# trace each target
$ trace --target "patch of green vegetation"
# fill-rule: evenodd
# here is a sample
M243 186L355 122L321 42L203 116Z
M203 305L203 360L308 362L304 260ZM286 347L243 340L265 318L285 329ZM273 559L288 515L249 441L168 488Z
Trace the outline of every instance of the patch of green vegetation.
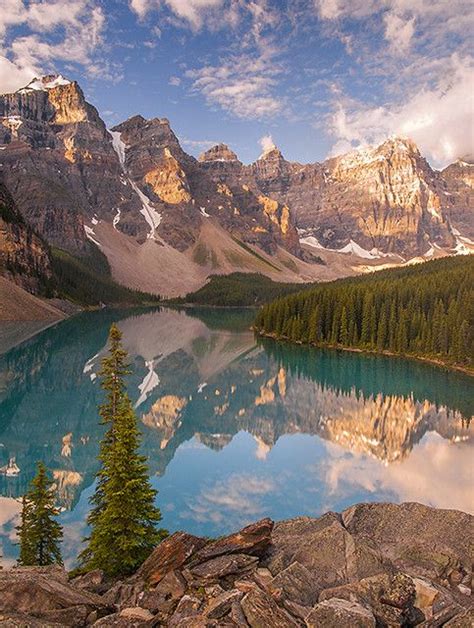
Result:
M263 275L255 273L233 273L228 275L214 275L207 284L194 293L189 293L184 298L174 300L174 303L190 303L202 305L223 306L256 306L267 302L273 299L302 290L302 284L276 282Z
M260 261L272 268L278 272L281 272L281 269L276 266L255 251L249 246L234 236L231 236L234 241L247 252L252 255Z
M58 248L52 248L52 265L55 282L55 288L58 296L80 304L94 306L104 304L108 305L143 304L154 304L160 300L159 296L129 289L116 283L111 277L110 267L104 254L92 243L88 243L87 254L82 257L77 257L68 252Z

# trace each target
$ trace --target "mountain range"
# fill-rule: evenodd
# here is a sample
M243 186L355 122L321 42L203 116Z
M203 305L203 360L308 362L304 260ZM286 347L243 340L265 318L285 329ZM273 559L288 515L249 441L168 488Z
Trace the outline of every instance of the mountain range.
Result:
M379 145L330 158L321 163L303 164L287 161L276 147L266 151L252 164L243 164L229 147L220 143L196 158L185 153L167 118L146 119L139 114L108 130L95 107L87 102L78 83L54 74L38 78L14 93L0 95L0 173L2 206L14 207L7 219L0 213L0 261L4 274L34 293L36 273L49 274L48 245L61 248L76 256L87 256L92 245L106 255L114 279L126 286L169 297L183 295L202 286L210 275L234 272L260 272L278 281L311 282L451 254L474 252L474 164L459 160L441 171L434 170L410 139L393 137ZM13 273L11 259L23 261L35 271Z

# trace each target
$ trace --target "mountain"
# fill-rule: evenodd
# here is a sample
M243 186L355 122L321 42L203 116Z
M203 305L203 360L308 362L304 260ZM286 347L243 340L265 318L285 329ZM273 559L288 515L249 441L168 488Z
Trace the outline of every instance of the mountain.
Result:
M32 293L36 294L42 292L52 277L51 259L48 246L33 230L25 221L18 209L12 197L0 179L0 275Z
M36 79L15 93L0 95L0 170L26 222L48 242L77 256L86 255L88 239L106 255L115 279L129 287L176 297L200 288L210 275L237 272L260 272L277 281L298 282L325 280L411 259L474 251L474 222L471 165L460 161L440 172L433 170L411 141L393 137L377 147L356 151L318 163L304 165L287 161L276 146L266 151L255 163L245 166L228 146L219 143L196 159L183 150L167 118L146 119L137 115L109 130L76 82L54 75Z

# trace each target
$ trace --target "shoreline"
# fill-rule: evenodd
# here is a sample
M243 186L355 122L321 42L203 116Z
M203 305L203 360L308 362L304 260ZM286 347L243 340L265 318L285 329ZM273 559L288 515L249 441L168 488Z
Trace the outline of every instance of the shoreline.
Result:
M364 349L356 347L349 347L338 345L306 343L296 341L292 341L287 338L278 337L274 334L267 333L263 333L257 330L252 325L252 329L257 336L271 339L275 341L318 349L324 349L337 350L368 355L377 355L394 358L415 360L429 364L451 371L457 371L474 378L474 367L467 367L459 365L447 363L435 358L424 357L411 354L401 354L388 351L381 351L370 349Z

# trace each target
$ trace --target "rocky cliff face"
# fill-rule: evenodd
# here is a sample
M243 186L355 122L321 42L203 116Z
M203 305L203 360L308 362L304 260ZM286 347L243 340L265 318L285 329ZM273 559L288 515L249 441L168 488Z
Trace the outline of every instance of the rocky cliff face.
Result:
M123 258L127 249L127 278L134 259L146 266L160 258L165 265L179 262L191 278L190 285L205 280L199 253L206 221L226 231L231 237L277 258L282 248L294 256L276 270L287 280L290 267L296 281L315 279L319 274L299 265L298 260L314 261L310 250L329 251L328 264L335 262L335 275L353 272L345 255L334 258L334 251L354 257L375 260L391 254L391 264L423 255L470 252L474 247L473 165L460 161L441 172L434 171L410 140L391 138L378 147L354 152L319 163L304 165L287 161L276 147L267 151L253 164L243 165L231 149L221 143L202 154L198 161L184 152L167 119L134 116L108 132L96 109L86 101L79 85L60 76L46 76L13 93L0 96L0 168L25 221L50 243L77 253L84 252L86 237L100 245L108 257ZM226 263L209 263L206 272L229 272L241 256L228 250ZM99 222L113 230L94 228ZM213 259L212 250L206 258Z
M26 289L30 292L37 293L43 289L45 284L52 276L51 262L47 245L24 221L7 189L0 181L0 274Z

